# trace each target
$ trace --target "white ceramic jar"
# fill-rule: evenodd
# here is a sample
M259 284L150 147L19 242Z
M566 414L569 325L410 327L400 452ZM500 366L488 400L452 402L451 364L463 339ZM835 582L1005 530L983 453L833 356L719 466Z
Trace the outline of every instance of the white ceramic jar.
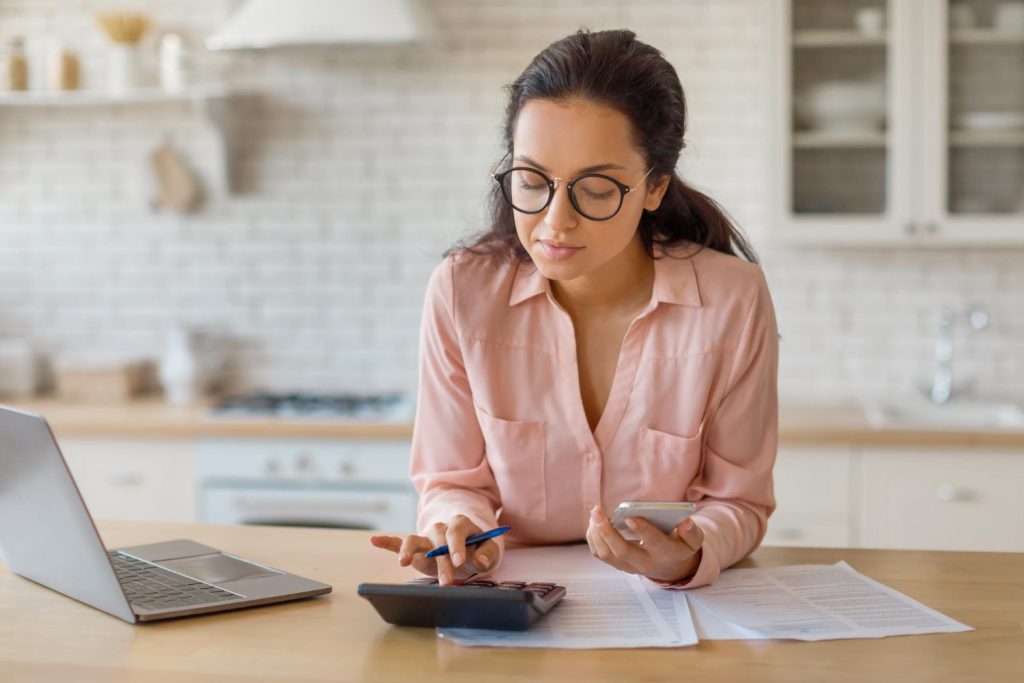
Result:
M36 389L37 379L36 357L28 341L20 338L0 338L0 397L18 399L28 398L34 395Z

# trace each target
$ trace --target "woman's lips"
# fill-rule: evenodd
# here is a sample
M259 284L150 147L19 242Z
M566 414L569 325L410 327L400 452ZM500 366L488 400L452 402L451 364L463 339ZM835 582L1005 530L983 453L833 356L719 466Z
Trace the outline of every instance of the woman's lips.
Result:
M566 260L570 258L584 247L561 246L556 243L542 240L540 243L547 257L556 260Z

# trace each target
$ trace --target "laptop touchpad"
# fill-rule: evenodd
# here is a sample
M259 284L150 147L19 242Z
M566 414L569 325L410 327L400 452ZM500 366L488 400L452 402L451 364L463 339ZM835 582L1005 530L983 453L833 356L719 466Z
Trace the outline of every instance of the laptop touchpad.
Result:
M205 582L215 584L263 576L275 575L281 573L270 569L234 558L223 554L211 554L172 560L161 560L158 564L171 570Z

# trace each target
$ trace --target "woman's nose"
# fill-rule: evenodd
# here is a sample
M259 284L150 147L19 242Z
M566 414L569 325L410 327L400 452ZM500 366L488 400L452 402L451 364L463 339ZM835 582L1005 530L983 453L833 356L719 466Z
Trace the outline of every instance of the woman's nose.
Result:
M555 193L546 211L545 221L554 230L564 230L576 227L579 217L571 201L568 193L563 183L559 182L555 189Z

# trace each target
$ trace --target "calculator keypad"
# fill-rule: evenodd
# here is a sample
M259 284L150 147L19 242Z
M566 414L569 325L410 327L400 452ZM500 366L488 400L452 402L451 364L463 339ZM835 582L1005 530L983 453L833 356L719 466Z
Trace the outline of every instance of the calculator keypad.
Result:
M550 582L498 581L487 579L474 579L464 582L451 584L455 586L492 588L499 590L507 590L524 591L532 593L539 597L544 598L557 589L562 587ZM437 578L425 577L412 580L406 583L412 584L437 585Z

